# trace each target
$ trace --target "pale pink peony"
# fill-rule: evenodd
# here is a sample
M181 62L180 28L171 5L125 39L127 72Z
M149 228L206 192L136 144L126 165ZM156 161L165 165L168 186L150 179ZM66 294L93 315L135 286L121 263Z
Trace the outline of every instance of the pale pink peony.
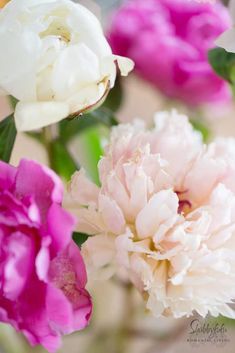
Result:
M146 130L142 122L137 122L132 125L122 125L113 129L110 144L99 164L100 188L92 184L86 177L83 171L76 173L71 181L71 195L75 203L79 220L78 230L92 235L84 245L82 250L90 271L104 271L103 275L111 275L124 270L146 300L147 307L155 316L170 315L175 317L190 316L195 311L204 317L208 312L214 316L221 314L235 319L235 314L228 304L235 298L235 139L219 139L207 146L203 144L199 133L195 132L185 116L180 116L176 111L170 113L160 113L155 116L155 127L151 130Z
M85 288L87 279L85 266L79 250L70 237L76 221L71 215L61 208L63 189L62 184L57 176L49 169L33 161L22 160L18 169L0 161L0 321L12 325L16 330L21 331L32 345L41 344L49 351L53 352L60 346L61 336L83 328L87 325L91 312L91 299Z

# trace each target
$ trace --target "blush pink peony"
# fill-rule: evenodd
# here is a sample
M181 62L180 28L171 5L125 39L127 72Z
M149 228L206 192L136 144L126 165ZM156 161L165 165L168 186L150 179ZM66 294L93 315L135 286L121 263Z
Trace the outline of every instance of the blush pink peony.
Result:
M108 34L108 38L113 50L116 54L128 56L134 60L137 72L157 87L168 97L178 99L190 105L197 105L214 102L226 102L231 96L228 85L216 75L210 66L207 56L208 50L214 47L216 38L232 24L227 10L219 1L215 3L198 2L194 0L130 0L125 2L119 10L113 16Z
M0 161L0 321L12 325L16 330L21 331L32 345L41 344L49 351L53 352L59 348L62 334L67 334L85 327L88 323L91 312L91 299L85 288L86 282L86 269L78 248L71 239L72 231L76 221L71 215L61 208L62 195L63 191L62 184L56 175L49 169L33 161L22 160L18 168L13 167Z
M214 316L221 314L235 319L235 314L229 305L235 298L235 139L219 139L207 146L203 145L200 134L194 131L187 118L174 111L170 113L163 112L156 115L155 126L152 130L146 130L142 122L117 127L113 129L109 146L99 164L101 187L97 187L88 180L83 171L76 173L72 180L70 190L79 220L78 230L92 235L81 249L90 272L99 276L125 273L142 294L146 301L147 308L156 316L171 315L175 317L189 316L196 312L203 316L209 313Z

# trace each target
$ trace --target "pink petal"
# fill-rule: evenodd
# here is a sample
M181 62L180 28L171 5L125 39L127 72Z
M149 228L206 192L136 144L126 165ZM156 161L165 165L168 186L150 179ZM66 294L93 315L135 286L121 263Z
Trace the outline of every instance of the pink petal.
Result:
M73 175L70 187L71 193L72 198L81 205L88 205L92 203L96 205L98 197L99 189L96 185L87 178L84 170L79 170L81 171L77 172Z
M66 246L70 243L71 239L71 235L75 225L75 218L56 204L52 204L48 212L47 221L47 231L50 236L52 240L51 248L52 250L53 256L59 252L66 248Z
M23 159L20 163L18 169L16 177L16 187L15 192L19 198L29 196L34 197L35 201L40 209L43 219L52 202L61 203L63 194L63 186L60 180L57 175L48 168L36 162Z
M7 240L7 244L3 247L7 246L7 257L5 262L4 271L4 282L3 291L5 297L12 300L16 300L24 288L27 282L32 270L34 262L34 256L35 250L33 241L29 237L24 234L20 232L17 232L12 234Z
M71 304L61 290L51 285L47 285L46 304L46 309L48 314L48 318L50 326L54 331L59 332L66 334L73 332L73 313Z
M13 185L14 186L17 170L16 168L2 161L0 161L0 189L12 189Z
M111 199L108 196L100 194L99 199L99 209L102 215L102 217L107 228L109 230L113 233L114 233L118 234L124 230L125 224L125 220L122 211L115 201Z

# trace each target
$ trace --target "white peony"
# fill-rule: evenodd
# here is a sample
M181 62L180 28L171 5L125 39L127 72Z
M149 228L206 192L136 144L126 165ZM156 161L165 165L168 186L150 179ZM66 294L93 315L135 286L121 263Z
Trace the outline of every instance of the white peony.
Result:
M92 13L80 4L76 4L69 0L12 0L0 11L0 94L11 95L19 100L15 112L16 127L20 131L26 131L40 128L59 121L71 114L78 114L99 105L106 96L110 88L114 86L118 66L122 75L126 76L133 67L133 62L129 59L113 55L111 49L104 36L100 23Z

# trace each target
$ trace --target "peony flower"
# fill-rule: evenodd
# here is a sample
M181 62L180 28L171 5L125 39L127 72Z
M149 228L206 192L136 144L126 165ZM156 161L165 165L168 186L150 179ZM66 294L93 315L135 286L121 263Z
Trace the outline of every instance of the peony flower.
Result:
M16 106L15 115L16 128L20 131L26 131L39 128L59 121L72 114L78 114L95 107L102 103L108 92L114 85L117 71L116 63L124 77L133 67L133 62L128 59L113 55L110 47L104 37L100 23L95 16L84 7L69 0L11 0L0 13L0 90L2 94L10 94L20 101Z
M230 26L230 19L227 9L220 3L211 4L199 3L193 0L128 0L113 16L108 38L114 53L131 57L135 62L137 72L144 78L152 83L168 97L178 99L190 105L198 105L206 103L228 101L231 95L228 85L214 73L209 64L207 56L208 50L215 46L214 40Z
M229 3L229 7L231 18L232 18L233 26L229 26L232 28L227 29L225 32L220 35L216 42L216 44L220 47L224 48L226 51L235 53L235 29L234 25L235 21L235 2L234 0L230 0Z
M192 315L195 311L204 317L208 313L214 316L221 314L235 319L235 314L229 305L235 298L235 139L219 139L207 146L203 145L200 134L194 131L187 118L174 111L171 113L160 113L155 116L155 127L151 130L146 130L143 123L137 122L130 125L121 125L113 129L109 146L99 164L99 171L101 187L97 187L88 180L83 171L77 172L71 181L70 192L78 218L78 230L92 235L82 247L82 252L90 272L97 276L126 275L142 294L148 309L156 316L171 315L175 318Z
M91 298L85 289L86 281L86 270L79 250L71 239L71 234L74 227L75 221L71 215L61 208L62 192L62 184L56 175L49 169L33 161L22 160L18 168L13 167L0 161L0 286L1 290L0 297L0 321L12 325L16 330L21 331L32 345L41 344L49 351L53 352L59 347L62 334L67 334L84 328L88 323L91 312Z

